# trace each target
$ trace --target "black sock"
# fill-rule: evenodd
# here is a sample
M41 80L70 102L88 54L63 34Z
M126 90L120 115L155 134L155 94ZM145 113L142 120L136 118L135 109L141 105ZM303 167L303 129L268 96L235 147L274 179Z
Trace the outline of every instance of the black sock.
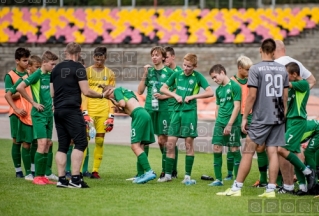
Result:
M80 181L81 178L80 175L72 175L71 180L72 182L76 182Z

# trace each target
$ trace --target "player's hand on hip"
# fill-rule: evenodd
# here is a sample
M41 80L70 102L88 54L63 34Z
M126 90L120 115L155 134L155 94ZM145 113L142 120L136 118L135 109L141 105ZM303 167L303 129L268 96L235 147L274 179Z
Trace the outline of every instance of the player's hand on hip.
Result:
M165 96L159 93L156 93L152 95L154 96L154 97L160 100L166 99Z
M110 114L107 120L104 122L105 128L106 133L107 133L113 130L114 122L114 115L112 114Z
M191 96L186 96L184 100L187 104L188 103L192 100L193 100L193 97Z
M224 127L223 135L229 135L230 134L232 129L232 125L227 124L225 128Z
M247 134L247 119L242 119L241 129L244 134Z
M27 113L25 110L17 108L15 111L14 109L15 113L16 113L20 116L24 117L25 115L26 117Z
M39 104L35 102L33 102L32 106L33 104L33 108L34 107L38 110L36 111L40 111L40 112L44 110L44 106L41 104Z
M175 98L178 103L182 103L183 101L181 96L177 95L176 94Z

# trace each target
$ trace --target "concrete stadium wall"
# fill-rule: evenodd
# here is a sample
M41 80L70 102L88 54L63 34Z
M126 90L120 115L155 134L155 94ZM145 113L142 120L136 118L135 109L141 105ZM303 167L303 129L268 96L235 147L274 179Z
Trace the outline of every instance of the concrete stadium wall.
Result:
M260 62L259 45L245 45L241 46L225 45L201 46L185 46L177 45L173 46L175 50L178 64L181 65L183 57L186 53L194 53L198 55L198 66L197 70L208 76L208 72L212 65L219 63L225 66L228 74L232 75L236 73L236 59L241 55L245 55L251 58L254 63ZM106 63L109 67L113 68L117 75L118 82L136 81L140 80L140 75L142 72L142 66L146 64L151 64L151 60L149 52L152 45L146 46L147 45L132 47L110 45L108 46L109 62ZM301 61L315 76L318 81L316 85L317 89L319 86L319 30L305 33L300 37L292 39L286 47L288 55ZM2 81L6 72L15 67L14 52L18 45L8 45L0 44L0 66L1 70L0 75L0 81ZM63 52L64 46L58 45L41 45L37 46L25 45L20 45L22 46L29 47L33 54L41 55L41 54L48 49L56 53L59 53L60 59L63 59ZM82 48L87 67L92 64L91 53L97 45L83 45ZM212 79L208 79L210 83L212 83Z

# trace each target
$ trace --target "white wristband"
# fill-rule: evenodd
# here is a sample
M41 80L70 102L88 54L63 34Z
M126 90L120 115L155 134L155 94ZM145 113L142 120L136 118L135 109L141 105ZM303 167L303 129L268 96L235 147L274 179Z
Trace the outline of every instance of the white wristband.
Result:
M114 118L114 115L113 114L109 114L109 118Z

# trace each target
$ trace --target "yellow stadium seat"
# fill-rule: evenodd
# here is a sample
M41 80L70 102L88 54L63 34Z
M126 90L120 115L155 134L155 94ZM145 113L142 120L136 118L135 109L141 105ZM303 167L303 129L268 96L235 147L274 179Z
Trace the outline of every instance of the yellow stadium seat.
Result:
M177 35L172 35L169 41L167 42L170 44L175 44L179 42L179 36Z
M186 43L189 44L193 44L197 42L197 36L195 35L190 35Z
M239 44L239 43L243 43L245 40L245 36L243 34L239 33L236 37L234 41L234 43Z
M211 34L211 35L207 37L206 43L215 43L217 41L217 37L215 35Z

